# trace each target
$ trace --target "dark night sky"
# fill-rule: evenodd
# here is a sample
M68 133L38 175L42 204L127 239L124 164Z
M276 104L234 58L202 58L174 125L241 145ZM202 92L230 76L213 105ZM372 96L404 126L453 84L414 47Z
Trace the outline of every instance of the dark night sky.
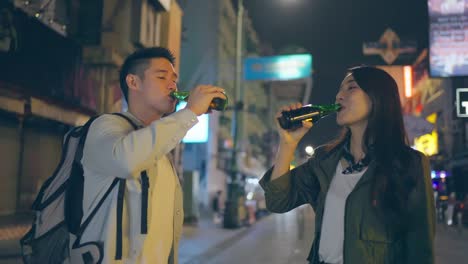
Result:
M386 28L390 27L397 33L402 40L417 40L418 50L428 47L428 33L427 0L278 0L244 0L244 5L253 21L254 26L262 42L270 43L277 53L286 47L291 45L304 47L313 57L314 79L311 102L318 104L333 102L335 94L347 68L358 64L369 63L370 57L362 55L362 42L378 41L378 40ZM336 135L337 128L334 122L334 116L318 123L305 137L302 144L310 143L316 146L323 143Z

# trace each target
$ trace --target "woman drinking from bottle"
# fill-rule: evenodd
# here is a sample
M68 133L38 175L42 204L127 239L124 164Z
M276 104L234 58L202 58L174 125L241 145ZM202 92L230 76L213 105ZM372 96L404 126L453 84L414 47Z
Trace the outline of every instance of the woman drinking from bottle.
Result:
M349 70L336 96L336 102L342 106L335 119L342 128L342 133L336 140L316 150L314 155L305 163L291 170L289 166L299 141L312 126L311 122L304 121L302 127L286 130L278 126L280 141L274 166L265 174L260 183L264 190L268 209L276 213L284 213L304 204L310 204L315 212L315 238L308 259L309 263L353 264L358 263L434 263L434 246L435 222L434 205L428 159L421 153L409 147L405 133L397 84L393 78L384 71L373 67L361 66ZM299 103L283 107L276 117L281 117L281 111L295 110L301 107Z

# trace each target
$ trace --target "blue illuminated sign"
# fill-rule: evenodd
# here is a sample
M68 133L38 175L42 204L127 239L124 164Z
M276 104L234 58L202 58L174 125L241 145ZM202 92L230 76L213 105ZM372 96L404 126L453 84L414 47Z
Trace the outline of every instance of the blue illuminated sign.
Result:
M186 143L204 143L208 141L209 116L206 113L198 117L199 122L187 132L186 136L183 138L183 142ZM178 110L185 108L186 104L186 102L180 102L176 107L176 111L180 111Z
M244 80L252 81L255 80L289 80L306 78L310 76L312 71L312 56L309 54L297 54L293 55L289 55L253 58L246 58L244 61Z

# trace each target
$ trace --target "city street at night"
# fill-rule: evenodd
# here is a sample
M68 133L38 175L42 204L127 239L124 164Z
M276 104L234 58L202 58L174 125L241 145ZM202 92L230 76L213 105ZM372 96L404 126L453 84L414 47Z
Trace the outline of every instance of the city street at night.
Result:
M0 264L411 264L468 264L468 0L45 0L0 0Z

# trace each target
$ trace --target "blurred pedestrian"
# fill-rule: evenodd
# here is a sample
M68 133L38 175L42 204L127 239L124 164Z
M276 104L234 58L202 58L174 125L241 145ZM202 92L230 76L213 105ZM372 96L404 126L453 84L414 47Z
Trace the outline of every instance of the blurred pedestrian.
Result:
M445 211L445 216L446 224L447 226L451 226L453 223L454 219L454 213L457 201L456 200L456 196L455 192L451 192L448 198L447 205L447 207Z
M220 224L222 220L221 201L221 197L222 191L220 190L218 190L215 194L212 200L213 221L214 224Z
M336 117L337 124L343 127L342 135L331 143L317 149L312 157L304 164L290 171L290 163L300 140L312 126L312 122L304 121L302 127L295 130L285 130L278 127L280 141L274 166L261 179L260 184L264 188L268 209L273 212L284 213L304 204L309 204L315 209L315 240L308 258L309 263L413 263L434 263L435 208L428 159L423 154L409 147L405 133L397 84L389 74L382 70L372 67L362 66L349 69L336 96L336 102L342 106ZM298 103L283 107L280 111L297 109L302 105Z

